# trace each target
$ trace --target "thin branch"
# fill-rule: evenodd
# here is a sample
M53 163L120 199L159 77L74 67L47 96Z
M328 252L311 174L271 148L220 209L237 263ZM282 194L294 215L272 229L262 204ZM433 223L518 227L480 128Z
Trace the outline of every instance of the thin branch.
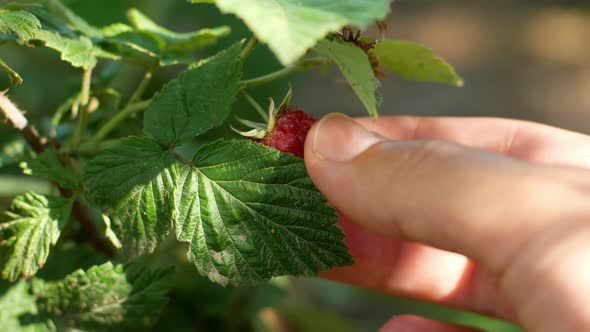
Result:
M7 90L0 92L0 109L5 116L8 120L14 127L16 129L21 131L28 125L28 121L21 111L20 111L5 94L9 91Z
M36 153L41 153L45 150L46 144L46 140L40 137L34 127L30 125L23 113L6 95L6 91L0 93L0 112L5 116L15 129L19 130ZM79 222L85 235L85 240L89 241L94 248L111 258L114 254L113 250L108 246L100 236L98 231L91 218L84 207L79 201L75 201L73 206L72 213ZM73 193L68 190L58 186L59 191L62 196L67 198L72 197Z
M36 130L28 121L21 110L6 96L7 91L0 92L0 111L13 126L13 127L21 132L25 139L35 152L42 152L44 149L45 140L41 138Z
M154 66L148 70L145 74L138 86L131 96L125 107L126 108L135 103L141 100L143 95L145 91L149 85L153 77L154 72L156 68L156 66Z
M99 252L103 253L107 257L113 257L114 253L113 249L108 245L100 235L95 225L92 221L91 217L87 214L87 210L79 201L75 201L73 205L72 212L74 216L79 222L81 226L83 234L85 235L84 240L89 242L93 248Z
M130 105L125 108L118 113L100 128L97 132L88 142L92 144L97 144L101 142L104 138L122 122L130 116L143 110L147 109L150 104L152 100L150 99L144 101L138 102Z
M78 117L78 124L76 128L72 137L72 143L74 146L78 146L82 139L83 134L87 124L89 115L90 95L90 91L92 75L92 68L84 71L80 96L81 111Z
M333 63L331 60L324 58L311 58L302 60L290 66L281 69L275 72L251 79L245 80L241 82L242 88L252 87L268 83L282 78L292 74L299 71L306 70L322 65Z
M105 149L110 147L120 141L120 139L112 139L108 140L103 140L96 144L90 142L82 143L79 147L75 148L68 146L61 147L58 152L65 154L69 156L74 156L93 157L95 156Z

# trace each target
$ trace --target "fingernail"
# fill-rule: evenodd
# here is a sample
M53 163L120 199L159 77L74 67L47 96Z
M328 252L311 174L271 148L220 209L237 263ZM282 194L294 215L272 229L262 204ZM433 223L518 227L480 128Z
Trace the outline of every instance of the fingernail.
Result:
M367 130L351 118L341 113L331 113L319 121L314 129L312 147L312 152L317 156L326 160L340 162L345 162L353 159L375 144L385 140L385 138L373 132Z

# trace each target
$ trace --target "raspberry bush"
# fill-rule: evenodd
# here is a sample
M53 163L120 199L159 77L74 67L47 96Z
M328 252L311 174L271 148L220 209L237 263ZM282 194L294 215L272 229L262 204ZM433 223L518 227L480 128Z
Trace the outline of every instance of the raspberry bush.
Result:
M0 9L0 36L4 42L28 48L49 48L80 73L79 90L40 123L31 123L7 90L0 94L0 111L19 138L0 142L0 166L18 163L24 174L44 179L54 188L48 193L30 192L16 197L0 218L0 274L7 282L0 283L0 326L7 331L123 330L148 329L161 322L173 321L176 307L188 300L182 297L183 287L197 287L176 282L182 274L201 275L226 288L232 298L242 300L253 290L266 288L273 277L288 276L312 277L324 270L353 263L336 222L337 215L307 176L302 158L305 135L317 119L303 111L306 105L290 105L290 91L282 104L266 112L248 92L252 87L271 83L298 71L336 65L370 115L377 116L380 102L379 79L388 71L408 79L439 82L458 86L463 83L452 68L423 46L396 40L382 40L360 32L386 17L391 1L275 0L271 6L266 0L190 0L197 6L216 6L221 12L236 15L253 31L250 40L234 40L233 45L207 58L196 56L222 39L232 40L232 33L226 25L179 33L161 26L138 9L129 8L126 22L115 22L107 26L92 26L58 0L33 0L29 2L2 2ZM244 77L243 70L253 49L262 42L272 50L284 68L258 77ZM133 93L120 92L112 82L125 66L142 66L146 74ZM152 96L146 91L155 72L174 65L183 71ZM216 330L254 330L253 320L237 317L215 321ZM41 84L21 79L19 69L0 59L12 85ZM252 109L259 111L261 119L243 119L249 110L234 106L239 99L247 100ZM212 139L200 139L219 127L232 127L242 135L218 134ZM232 313L236 305L223 309ZM205 286L202 295L210 296Z

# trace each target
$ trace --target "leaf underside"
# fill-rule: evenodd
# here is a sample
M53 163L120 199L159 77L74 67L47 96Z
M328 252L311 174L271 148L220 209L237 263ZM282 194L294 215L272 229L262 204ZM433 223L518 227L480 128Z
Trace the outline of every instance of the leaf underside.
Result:
M395 73L405 79L443 83L460 87L463 85L463 80L456 72L452 66L439 57L435 56L432 51L424 46L401 40L386 40L379 43L375 48L373 52L378 59L382 67Z
M381 96L378 91L380 84L379 80L376 78L368 56L364 51L352 43L345 42L332 38L327 38L318 43L315 49L319 54L333 60L349 83L351 87L363 104L370 115L375 117L378 116L378 108L381 103Z
M216 5L222 12L233 14L241 18L260 40L268 44L270 48L284 65L292 64L302 56L320 40L330 33L338 30L347 25L351 25L365 28L377 20L383 19L388 12L390 0L348 0L344 1L320 0L215 0ZM205 2L201 0L188 0L194 3Z

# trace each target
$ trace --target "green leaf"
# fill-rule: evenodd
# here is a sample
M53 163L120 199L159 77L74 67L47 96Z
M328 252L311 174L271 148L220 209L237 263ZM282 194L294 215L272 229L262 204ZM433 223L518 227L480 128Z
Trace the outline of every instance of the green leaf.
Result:
M64 167L59 160L55 151L49 149L36 156L29 156L20 164L24 174L46 178L66 189L74 189L78 188L78 179L72 172Z
M166 146L177 146L192 138L201 134L212 128L221 124L230 113L230 108L234 101L239 90L239 81L241 77L240 44L238 43L209 59L201 61L196 67L190 69L168 84L163 89L154 99L144 116L144 133Z
M137 31L130 27L122 24L106 26L103 30L104 38L99 44L106 51L117 55L127 61L139 63L148 66L152 66L159 61L160 54L164 52L165 47L165 43L162 39L155 35L147 32Z
M156 64L167 66L178 64L191 64L195 62L195 58L192 53L198 49L212 44L229 33L229 28L224 27L205 29L187 33L179 33L171 31L160 26L136 9L128 10L128 16L134 27L118 23L102 28L100 32L102 36L99 44L103 49L120 56L126 61L135 62L148 66Z
M246 140L221 141L204 147L196 153L193 161L188 161L148 139L131 138L109 149L88 163L85 173L85 182L89 198L122 220L112 228L125 247L131 247L133 252L146 252L147 243L152 248L168 234L165 228L174 225L177 239L190 245L189 257L201 274L220 284L247 285L257 284L279 275L312 276L323 270L338 266L350 264L352 260L342 239L344 234L336 227L337 215L308 177L302 159ZM145 229L149 229L152 236L148 239Z
M43 322L36 321L33 319L37 314L37 308L35 302L35 297L30 293L28 281L21 280L14 284L9 284L0 280L0 325L3 331L38 332L50 331Z
M374 48L373 53L384 68L395 73L403 78L412 80L444 83L460 87L463 85L464 81L456 72L453 67L437 56L433 55L432 50L420 45L405 41L397 40L386 40L381 42Z
M16 198L9 209L0 218L0 265L2 269L2 277L14 281L21 275L28 277L34 275L45 263L52 245L56 243L63 227L69 218L71 209L71 201L57 197L44 196L33 193L28 193Z
M36 33L41 28L41 22L32 14L26 11L20 10L14 11L12 10L0 9L0 33L7 34L15 33L20 40L27 41L35 37Z
M190 52L203 47L213 44L220 38L229 34L230 30L227 26L211 29L204 29L192 32L184 33L179 33L171 31L157 24L144 14L133 7L127 13L129 20L137 30L153 33L166 41L167 49L173 51Z
M364 51L352 43L349 43L334 39L330 38L323 40L317 44L316 51L321 55L329 58L334 61L349 83L352 88L367 110L369 114L375 117L378 116L378 108L381 102L381 97L378 91L380 84L379 80L376 78L368 56Z
M175 166L176 159L156 142L148 138L139 138L135 137L126 139L106 150L86 165L84 175L84 182L86 190L86 197L100 207L110 218L110 226L122 244L123 249L127 256L132 257L152 252L155 247L168 235L172 225L172 194L176 173Z
M35 38L44 42L45 46L53 49L61 53L61 59L68 62L75 67L80 67L86 70L94 68L97 63L97 58L118 59L118 57L95 46L89 38L82 36L77 39L65 37L57 33L43 30L37 33Z
M69 36L73 36L72 32L75 31L89 38L95 38L100 35L98 30L63 4L61 0L35 0L28 3L18 3L9 5L9 8L18 8L25 9L39 17L43 24L44 30L56 31L65 34Z
M11 84L16 85L21 85L23 81L20 75L6 64L1 58L0 61L0 67L6 71L10 80Z
M44 282L40 280L35 280L33 290L38 300L39 310L53 320L58 329L63 331L73 328L84 330L110 330L115 328L124 330L146 328L157 322L161 309L167 301L167 295L171 270L167 269L150 270L136 266L132 266L124 269L122 265L114 265L110 262L93 267L86 271L78 270L58 282Z
M195 57L189 52L170 50L166 42L156 34L144 31L137 31L130 27L131 30L123 30L121 25L117 26L107 26L104 31L109 34L116 33L112 35L108 35L98 44L105 50L119 56L124 60L129 62L138 63L152 68L156 64L163 67L179 64L191 64L195 62Z
M69 27L83 34L84 36L92 38L98 37L100 35L97 29L91 25L63 4L61 0L40 0L50 12L61 20L67 23Z
M68 25L64 20L57 17L60 16L55 14L49 11L46 6L38 3L12 3L6 6L7 9L18 10L25 10L29 12L37 17L41 23L42 29L49 31L56 32L65 36L74 37L77 35Z
M181 170L175 195L176 211L176 233L179 240L190 243L189 259L194 262L200 272L219 284L248 285L257 284L279 275L314 276L321 270L352 263L343 240L343 233L336 227L337 215L307 176L303 160L292 155L245 140L218 141L203 148L197 152L191 165L185 165Z
M390 0L350 0L344 1L320 0L216 0L216 5L222 12L234 14L242 19L260 40L268 44L271 49L284 65L292 64L329 33L336 31L347 25L352 25L364 28L368 26L376 20L384 19L388 11ZM194 4L203 0L192 0Z

